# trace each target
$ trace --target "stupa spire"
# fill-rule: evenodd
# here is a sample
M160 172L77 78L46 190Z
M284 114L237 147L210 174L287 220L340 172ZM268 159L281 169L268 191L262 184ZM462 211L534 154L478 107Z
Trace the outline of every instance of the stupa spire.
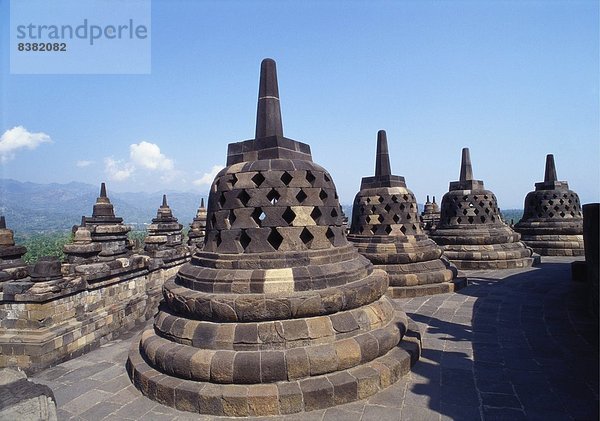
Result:
M107 196L105 183L103 181L101 184L100 195L100 197L106 198Z
M377 134L377 146L376 161L375 176L387 176L391 175L391 170L389 154L388 148L387 137L385 130L380 130Z
M459 181L464 181L473 180L473 174L469 148L462 148L462 155Z
M204 202L204 198L201 198L201 202L200 206L201 208L205 207Z
M161 207L168 207L166 194L163 194L162 203Z
M257 111L257 116L255 138L257 139L272 136L283 136L283 132L277 79L276 64L274 60L268 58L263 60L261 64L260 77L259 93Z
M0 216L0 229L6 229L6 225L5 216Z
M554 158L553 154L549 154L546 156L545 171L544 182L546 183L550 183L558 181Z

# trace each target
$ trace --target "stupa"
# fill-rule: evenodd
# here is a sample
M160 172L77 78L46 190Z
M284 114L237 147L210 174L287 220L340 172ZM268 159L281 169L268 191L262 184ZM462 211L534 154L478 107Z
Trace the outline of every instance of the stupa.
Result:
M5 216L0 216L0 291L2 287L2 282L12 280L24 278L28 276L27 266L23 258L27 251L27 249L23 246L16 245L14 239L14 234L12 230L6 228Z
M535 183L535 191L529 192L525 198L523 218L515 226L515 230L522 235L522 240L538 254L549 256L584 256L583 229L583 217L578 194L569 189L567 181L558 181L556 169L553 155L549 153L546 157L545 176L543 182Z
M202 249L204 245L204 239L206 231L206 227L207 211L204 202L204 197L201 200L200 206L198 209L195 217L190 225L190 229L188 233L188 245Z
M406 186L404 177L392 175L389 156L386 132L381 129L377 135L377 149L375 171L375 176L362 178L360 190L354 199L349 240L354 243L361 254L366 257L378 268L385 270L389 276L389 287L388 294L394 298L407 297L449 292L454 290L457 271L447 260L443 259L441 248L424 233L419 222L418 207L414 194ZM459 286L465 283L465 279L460 279Z
M341 213L335 186L330 174L312 161L310 146L283 136L275 62L266 58L262 63L255 139L229 144L226 168L217 174L209 193L205 246L164 285L164 301L155 319L154 328L145 331L131 349L127 366L135 386L151 399L183 410L215 415L242 416L287 414L324 408L365 398L390 385L409 369L411 356L403 347L412 350L413 359L418 355L418 340L408 343L408 318L385 294L388 284L386 272L377 269L348 242L341 226Z
M436 227L441 215L439 207L436 201L435 196L433 196L433 202L430 201L429 195L427 195L426 202L424 205L424 208L420 218L423 229L427 234Z
M483 181L473 179L473 175L469 149L465 147L462 151L462 159L459 181L450 182L449 191L443 197L441 205L441 218L435 230L430 233L430 237L443 248L445 256L460 269L494 269L527 267L533 265L533 250L520 241L520 235L507 226L501 219L496 197L492 191L485 190Z
M163 195L161 206L157 209L157 217L152 219L152 223L147 228L148 234L144 241L146 254L155 259L160 259L160 266L176 264L181 264L180 260L189 257L189 248L183 244L182 226L174 216L171 209L168 204L166 195Z
M96 257L91 259L107 260L111 260L118 257L130 254L132 247L127 235L131 228L123 223L123 219L115 216L113 205L107 195L105 183L101 183L100 194L93 208L92 217L82 217L82 224L79 228L84 228L82 231L79 244L81 245L88 244L85 230L89 231L92 243L100 244L101 248ZM85 247L78 250L76 246L64 250L68 254L72 253L75 254L79 253L83 254L90 253L93 257L92 247ZM76 239L78 239L76 230Z

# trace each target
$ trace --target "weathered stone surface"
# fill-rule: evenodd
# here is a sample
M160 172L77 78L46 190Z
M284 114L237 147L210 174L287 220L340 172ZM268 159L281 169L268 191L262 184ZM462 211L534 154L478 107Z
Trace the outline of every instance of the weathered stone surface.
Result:
M11 420L42 420L57 421L56 404L53 392L48 386L38 384L28 381L26 375L22 372L6 368L0 370L0 419Z
M546 158L546 165L544 181L535 184L535 190L527 194L525 200L523 217L515 226L515 230L521 234L523 242L540 255L567 256L577 256L584 255L583 230L583 217L578 194L570 190L566 181L558 181L554 161L554 156L550 154Z
M483 181L473 179L473 175L469 149L464 147L462 154L460 180L450 183L449 192L444 195L441 206L441 218L435 230L431 231L430 236L437 244L441 245L448 260L460 269L499 269L504 268L527 267L534 263L533 250L520 241L520 234L516 233L502 221L496 197L492 191L485 190Z
M406 186L404 177L391 175L391 171L386 133L382 130L378 131L375 176L362 178L360 190L355 197L349 238L363 255L375 265L388 273L390 282L389 295L394 296L403 295L406 288L411 287L424 295L441 291L425 286L434 283L452 283L450 288L455 289L453 281L457 274L457 269L442 258L442 250L424 233L419 221L418 208L415 196Z
M212 415L253 416L279 415L324 408L368 396L378 391L380 384L391 385L391 370L400 373L411 358L394 353L405 332L397 328L407 316L395 308L385 294L389 283L386 273L374 268L346 239L341 210L332 178L323 168L313 162L308 145L283 137L274 62L266 59L261 66L261 83L258 105L256 139L228 145L227 167L218 173L210 190L207 206L204 246L162 287L165 300L155 319L154 330L131 348L129 363L134 384L151 399L167 402L184 383L196 382L204 385L198 391L197 409L187 403L182 405L198 412ZM155 219L150 229L158 232L148 249L158 247L167 235ZM390 367L386 372L370 366L384 357L388 358ZM359 368L364 375L358 379L345 372ZM148 388L135 381L138 376L147 379ZM337 397L330 377L336 375ZM145 371L160 373L150 379ZM170 388L174 394L163 392Z

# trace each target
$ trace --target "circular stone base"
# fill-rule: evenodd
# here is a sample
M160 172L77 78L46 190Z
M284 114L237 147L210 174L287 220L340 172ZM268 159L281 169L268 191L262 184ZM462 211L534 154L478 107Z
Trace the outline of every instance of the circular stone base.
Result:
M283 382L259 384L220 384L186 380L166 375L150 366L140 354L139 341L134 341L129 353L127 364L127 371L136 388L149 398L162 404L186 411L212 415L231 416L258 416L283 415L320 409L364 399L393 384L401 377L408 373L412 365L418 360L421 350L421 336L418 326L409 318L408 329L400 343L385 355L353 368L323 375ZM398 318L406 318L405 314L398 312Z
M515 259L499 260L452 260L452 263L460 270L484 270L488 269L492 270L499 269L527 268L532 266L539 261L539 255L537 260L533 257Z
M391 298L397 299L404 298L411 298L430 295L454 292L466 286L467 286L467 277L457 277L451 281L433 284L398 287L389 287L386 294Z

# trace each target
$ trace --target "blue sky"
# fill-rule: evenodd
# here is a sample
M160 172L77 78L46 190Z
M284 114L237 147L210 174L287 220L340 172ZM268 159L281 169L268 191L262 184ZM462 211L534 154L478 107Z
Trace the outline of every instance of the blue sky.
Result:
M584 203L600 200L599 68L599 13L597 1L318 1L178 1L152 0L151 73L146 75L10 75L8 1L0 0L2 42L0 86L1 104L0 132L5 142L14 127L22 126L35 144L5 151L0 162L0 177L36 182L107 182L110 191L190 190L206 194L211 172L225 164L227 143L253 138L260 61L267 56L277 61L285 136L311 144L313 159L331 172L343 203L351 203L363 176L373 175L377 130L387 129L393 174L402 175L421 203L429 193L441 199L450 181L458 179L461 147L470 147L475 177L496 193L501 208L521 208L525 196L543 177L545 154L554 153L559 179L568 181Z

